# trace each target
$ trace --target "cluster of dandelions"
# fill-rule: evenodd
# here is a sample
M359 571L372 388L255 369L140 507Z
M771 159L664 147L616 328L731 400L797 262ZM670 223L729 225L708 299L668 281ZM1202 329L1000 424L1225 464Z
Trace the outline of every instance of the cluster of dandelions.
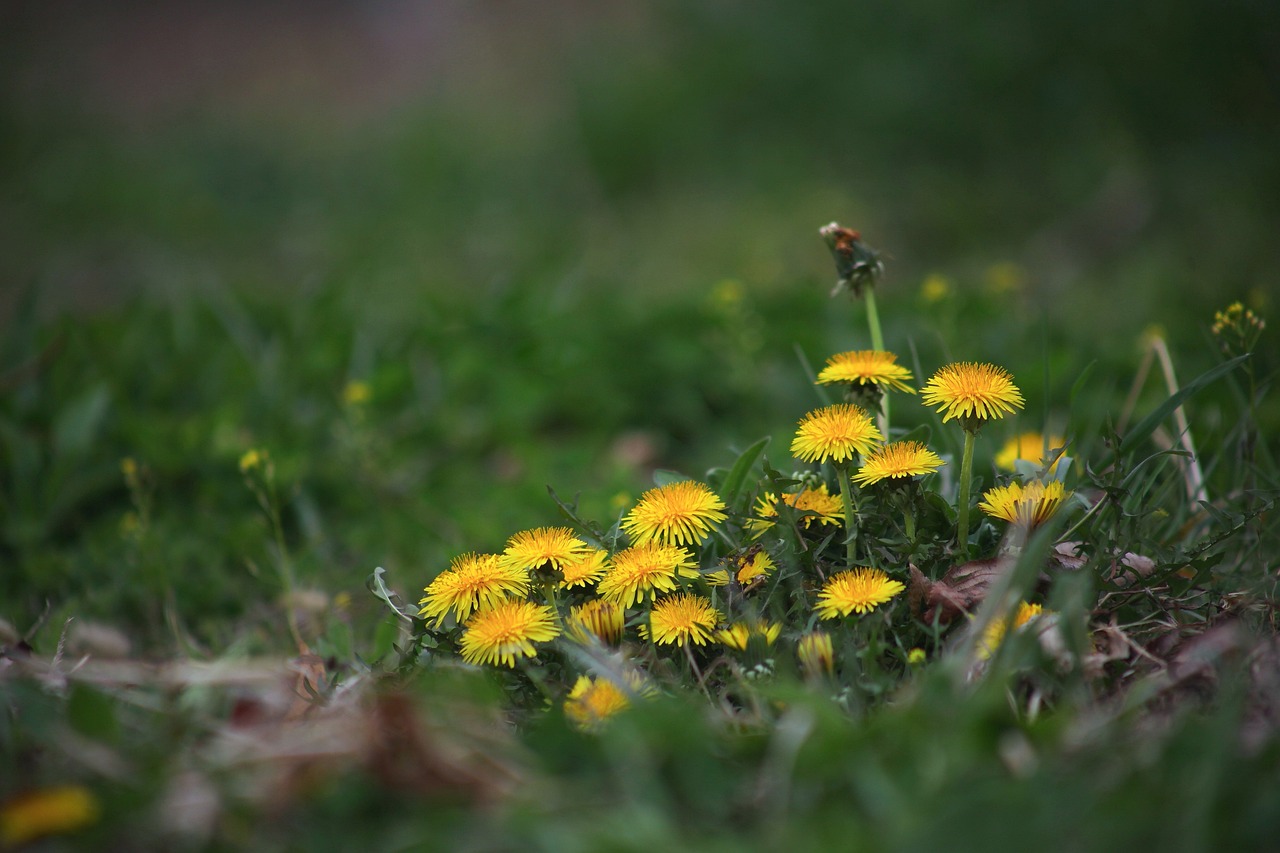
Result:
M742 456L732 470L747 466L723 498L710 484L691 479L663 483L649 490L605 532L562 505L574 527L537 527L511 535L501 552L462 554L424 589L419 616L437 654L456 653L466 663L521 675L578 726L590 730L662 686L728 690L787 665L810 683L845 689L879 671L901 676L923 665L945 641L936 615L931 625L905 594L919 576L936 588L967 565L971 547L991 548L991 537L975 537L969 518L971 504L1021 540L1069 506L1067 440L1052 433L1018 432L994 455L994 469L1005 472L974 501L971 496L975 442L986 425L1018 413L1027 404L1011 373L999 365L969 361L944 364L917 391L912 373L883 344L873 296L882 264L856 233L833 224L823 229L842 275L836 289L866 301L872 348L837 353L828 359L815 382L843 394L842 401L810 410L798 420L790 446L792 456L811 467L787 479L764 464L763 475L750 482L757 458ZM895 438L890 418L892 394L918 394L926 407L960 428L963 450L954 488L944 491L937 474L949 461L909 430ZM991 617L971 648L978 661L990 657L1008 635L1043 617L1042 605L1023 601L1013 613ZM1218 317L1214 334L1257 335L1262 322L1234 305ZM925 510L924 493L954 509L941 527ZM957 606L968 615L982 602L980 596Z
M587 525L532 528L512 535L499 553L463 553L425 588L419 614L429 629L448 640L466 663L528 672L532 668L558 672L564 714L587 730L655 690L662 679L706 684L716 668L753 676L773 671L781 643L800 674L819 683L833 678L838 668L833 632L858 634L858 622L878 613L885 625L906 617L888 610L906 590L908 552L886 562L862 547L849 519L868 513L868 500L885 502L944 466L942 457L915 439L886 442L869 410L849 401L808 412L797 425L791 447L794 457L815 466L783 490L762 479L739 509L730 506L706 482L681 480L650 488L605 534ZM989 365L945 367L925 389L953 416L982 422L1022 404L1009 375ZM862 351L835 355L817 381L846 384L848 396L873 405L888 391L912 393L910 373L887 351ZM1064 499L1060 481L1000 485L984 496L983 509L1011 524L1042 523ZM1038 459L1043 438L1025 445L1010 452ZM806 565L796 559L797 546L822 552ZM544 670L535 681L544 687L549 681Z

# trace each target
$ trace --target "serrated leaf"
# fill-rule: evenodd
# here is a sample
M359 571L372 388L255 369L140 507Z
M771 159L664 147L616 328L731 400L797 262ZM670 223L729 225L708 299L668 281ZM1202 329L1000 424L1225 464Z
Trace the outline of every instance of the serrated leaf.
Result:
M413 624L413 617L406 614L394 600L400 596L388 588L382 577L385 572L385 568L377 567L367 580L367 587L374 595L385 603L389 609L399 617Z

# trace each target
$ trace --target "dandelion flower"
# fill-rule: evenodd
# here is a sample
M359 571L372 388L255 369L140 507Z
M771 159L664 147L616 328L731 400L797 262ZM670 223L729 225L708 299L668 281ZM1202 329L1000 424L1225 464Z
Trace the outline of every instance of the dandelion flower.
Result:
M800 524L807 529L815 522L821 525L841 526L845 520L840 498L829 493L826 483L815 488L807 488L798 492L782 494L780 499L782 503L790 506L803 515L799 520ZM779 498L771 493L767 493L758 500L755 513L757 517L749 521L747 525L757 537L774 524L777 516L777 505Z
M614 555L613 565L600 580L597 587L601 597L626 607L654 592L675 590L677 575L693 577L697 574L692 554L680 547L650 542L626 549Z
M97 799L89 789L78 785L66 785L35 790L12 799L0 806L0 848L6 849L16 848L42 837L74 832L97 821L102 810Z
M817 377L817 384L849 383L855 385L875 385L909 393L916 393L906 382L912 378L911 372L903 366L896 363L896 354L879 350L860 350L840 353L829 358L826 365Z
M418 603L422 605L419 615L435 619L437 625L442 624L451 609L460 622L474 611L495 606L511 596L522 596L527 593L530 583L528 575L524 570L502 564L499 555L468 553L455 558L448 569L437 576L425 589L425 597Z
M944 366L929 379L922 390L921 400L926 406L936 407L944 422L959 417L967 430L976 429L983 422L1000 418L1023 407L1024 399L1007 371L1000 367L984 363L961 362Z
M545 642L553 639L561 633L555 623L552 608L532 602L517 600L507 600L490 609L480 611L466 623L466 630L461 640L461 656L467 663L514 666L518 658L536 656L535 642Z
M749 587L755 582L768 576L776 567L769 555L760 545L755 545L741 553L732 555L726 559L726 567L708 573L706 577L708 583L714 586L728 585L729 580L729 568L733 567L738 584L743 587Z
M859 455L868 453L882 439L882 435L864 410L851 404L836 404L807 413L799 423L791 447L791 452L804 461L822 463L829 460L839 463L847 462Z
M883 570L863 567L837 573L828 580L819 595L816 611L821 619L830 619L855 613L865 614L891 599L906 588L901 582L890 579Z
M707 485L695 481L681 481L645 491L638 503L622 521L622 527L637 545L655 541L668 545L697 545L709 536L714 525L726 519L725 504Z
M943 460L921 443L914 441L901 441L885 445L875 451L865 459L858 473L852 477L853 481L863 487L885 480L896 481L933 472L944 464Z
M621 640L624 629L624 610L619 604L601 599L594 599L572 609L566 624L570 636L581 643L590 643L593 638L608 645L617 645Z
M590 549L586 552L578 555L562 564L561 569L563 578L560 585L565 588L572 588L578 586L585 587L598 581L609 568L607 551L599 549Z
M627 693L611 680L607 678L593 678L583 675L578 678L564 703L564 710L567 717L581 729L589 731L597 730L607 719L626 709L631 704Z
M822 631L815 631L802 636L797 645L797 655L806 676L812 679L820 677L824 674L829 676L833 673L834 665L833 643L830 635Z
M738 622L716 632L714 638L724 645L739 651L746 651L752 637L762 638L766 646L772 646L780 634L781 630L781 625L777 623L761 622Z
M1033 479L1024 485L1016 482L985 491L979 506L989 516L1026 527L1036 527L1052 516L1069 494L1059 480L1046 483Z
M534 571L545 569L562 570L565 563L587 553L591 548L584 542L575 537L570 527L541 527L536 529L521 531L510 538L501 557L503 565L518 569Z
M648 634L655 644L676 644L683 646L688 642L703 646L711 637L711 633L721 620L720 614L708 599L702 596L690 594L678 594L661 598L655 603L650 615Z
M1010 438L996 455L994 460L996 467L1009 471L1014 471L1016 461L1020 459L1028 462L1035 466L1042 466L1046 460L1044 453L1046 442L1045 436L1038 432L1025 432ZM1065 446L1065 440L1059 436L1048 436L1047 446L1050 450ZM1050 471L1058 465L1056 459Z
M976 651L978 658L984 660L990 658L1003 641L1009 629L1009 620L1003 617L999 617L991 620L984 631L983 636L977 646ZM1043 612L1042 606L1038 604L1031 604L1025 601L1020 603L1013 619L1013 630L1020 629Z

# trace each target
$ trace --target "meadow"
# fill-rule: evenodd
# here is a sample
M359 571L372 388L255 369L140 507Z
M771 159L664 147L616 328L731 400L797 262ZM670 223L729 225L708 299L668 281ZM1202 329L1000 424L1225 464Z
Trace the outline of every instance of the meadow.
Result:
M1275 71L1265 64L1268 8L1003 10L932 1L917 20L873 4L852 21L837 3L730 15L716 6L510 14L455 11L413 89L376 101L387 81L353 52L323 64L297 45L323 44L326 25L384 34L355 10L298 16L301 31L288 67L270 76L247 47L227 60L243 76L170 91L160 69L119 62L141 13L71 22L30 11L10 13L0 134L0 768L0 849L282 849L614 850L1028 848L1266 849L1280 824L1275 502L1279 493L1273 235L1280 212ZM189 6L206 37L236 18Z

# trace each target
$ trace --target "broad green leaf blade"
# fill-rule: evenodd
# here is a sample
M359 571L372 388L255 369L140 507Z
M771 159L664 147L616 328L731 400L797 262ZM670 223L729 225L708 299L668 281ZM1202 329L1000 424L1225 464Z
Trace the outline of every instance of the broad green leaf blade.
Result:
M732 506L735 502L745 479L771 440L771 436L765 436L751 445L738 457L723 484L721 497L727 505Z
M1174 393L1143 419L1124 437L1118 450L1118 455L1123 456L1130 452L1156 429L1158 425L1185 401L1233 369L1249 357L1247 353L1223 363L1208 371Z

